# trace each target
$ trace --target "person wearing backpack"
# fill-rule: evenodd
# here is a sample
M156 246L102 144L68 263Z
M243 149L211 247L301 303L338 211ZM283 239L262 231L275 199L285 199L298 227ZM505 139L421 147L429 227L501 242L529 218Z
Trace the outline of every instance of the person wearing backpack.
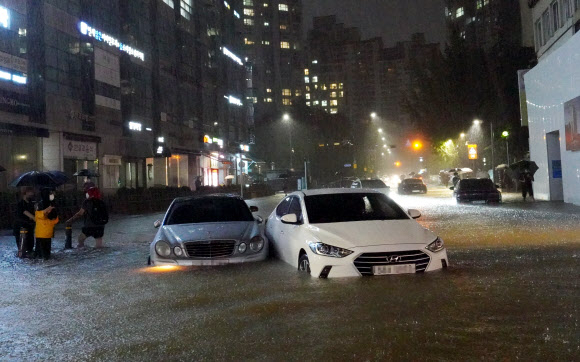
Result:
M100 190L96 187L92 187L87 190L86 197L80 210L67 221L69 225L82 216L84 219L84 225L81 233L78 238L78 248L84 247L84 242L89 237L93 237L96 242L95 248L100 248L104 247L103 242L104 229L106 224L108 223L108 211L105 203L101 199L101 195Z

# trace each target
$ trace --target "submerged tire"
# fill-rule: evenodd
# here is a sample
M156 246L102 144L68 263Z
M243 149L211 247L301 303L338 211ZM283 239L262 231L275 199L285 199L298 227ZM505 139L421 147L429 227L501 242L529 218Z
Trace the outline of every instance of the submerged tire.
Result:
M310 275L310 265L308 255L305 253L300 256L298 264L298 271L301 272L305 273L309 275Z

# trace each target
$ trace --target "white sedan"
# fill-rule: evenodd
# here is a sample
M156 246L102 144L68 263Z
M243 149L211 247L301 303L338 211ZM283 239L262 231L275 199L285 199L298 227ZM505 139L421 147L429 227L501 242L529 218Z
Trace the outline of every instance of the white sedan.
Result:
M413 220L422 216L419 211L411 209L406 212L390 198L381 192L364 189L322 189L295 192L284 198L268 218L266 226L266 237L271 241L275 253L283 260L301 271L320 278L413 273L436 270L447 267L448 261L446 250L442 239Z

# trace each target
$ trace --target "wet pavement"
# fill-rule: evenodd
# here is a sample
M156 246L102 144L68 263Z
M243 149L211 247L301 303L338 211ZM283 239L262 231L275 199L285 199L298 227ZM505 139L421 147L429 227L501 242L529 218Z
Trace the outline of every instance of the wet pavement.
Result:
M517 195L504 195L505 203L498 206L452 204L449 190L433 189L426 195L394 196L404 207L422 210L421 223L445 239L451 265L446 271L412 275L323 280L301 276L294 268L276 260L247 265L173 270L146 267L148 246L155 232L153 221L161 215L113 218L107 228L105 249L97 250L90 247L63 252L64 232L61 224L53 243L54 257L51 261L21 260L15 258L13 237L0 237L0 360L318 360L322 359L343 360L578 360L580 355L580 208L560 203L521 202ZM282 195L247 202L260 207L259 215L266 217Z

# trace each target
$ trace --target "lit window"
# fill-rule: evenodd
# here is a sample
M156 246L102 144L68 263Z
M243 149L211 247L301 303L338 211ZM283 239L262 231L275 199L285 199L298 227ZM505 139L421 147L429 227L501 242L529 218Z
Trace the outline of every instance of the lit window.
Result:
M264 22L264 26L267 27L269 26L269 22Z
M338 113L338 109L336 108L331 108L330 113L332 114L336 114Z
M295 89L295 96L297 97L301 96L301 91L297 89L296 91Z
M328 105L328 101L327 100L323 100L322 102L321 100L321 104L324 108L325 107Z
M270 103L274 101L273 100L272 98L268 98L267 97L266 102Z
M263 7L268 7L269 5L267 3L263 3Z
M310 86L305 86L307 92L308 91L309 93L310 89Z
M309 83L310 81L309 77L304 77L304 79L305 83Z
M268 41L264 41L263 39L262 44L265 45L270 45L270 42Z
M254 5L253 0L244 0L243 3L244 6L252 6Z
M266 90L267 93L271 93L272 91L273 90L269 88L267 89Z
M244 21L244 25L249 26L253 26L254 24L254 20L252 19L245 18Z
M190 20L192 12L192 0L181 0L180 3L181 8L180 10L181 16L182 16L187 19Z
M173 0L164 0L162 1L173 9L174 7Z
M307 101L309 102L306 102L306 104L309 108L311 106L311 102Z
M315 84L314 87L314 89L318 89L318 84Z
M306 93L305 96L306 99L308 100L312 99L310 97L310 93Z
M485 6L489 4L489 0L483 0L483 5Z
M309 75L309 69L305 69L304 72L305 75Z
M327 90L327 86L324 84L322 84L321 89L323 90Z
M230 9L231 8L228 2L226 1L224 1L224 6L228 9Z
M290 47L290 43L285 41L281 41L283 42L280 42L280 47L283 49L289 49Z
M287 11L285 12L289 11L288 5L286 4L279 4L279 11Z
M245 38L244 41L246 45L253 45L254 43L255 42L247 38Z
M318 100L314 100L313 103L313 105L316 105L314 106L319 105L319 101Z
M280 30L287 30L287 26L285 25L280 25Z
M340 91L339 93L339 97L343 97L344 95L343 91Z
M313 76L312 78L312 82L315 83L319 82L318 81L318 77L317 76Z
M254 15L254 11L253 9L245 8L244 9L244 15L247 16L253 17Z
M286 106L292 105L292 101L289 99L285 99L287 98L283 99L283 105L288 105Z
M330 89L337 89L337 84L331 84L330 87Z
M336 100L330 100L330 106L338 106L338 101Z
M337 97L337 93L335 92L331 92L330 97L332 98L336 98Z
M343 83L339 83L339 89L343 89Z
M458 18L464 15L464 9L463 7L459 7L456 11L456 17Z
M282 91L282 95L285 96L291 96L291 90L289 89L283 89Z

